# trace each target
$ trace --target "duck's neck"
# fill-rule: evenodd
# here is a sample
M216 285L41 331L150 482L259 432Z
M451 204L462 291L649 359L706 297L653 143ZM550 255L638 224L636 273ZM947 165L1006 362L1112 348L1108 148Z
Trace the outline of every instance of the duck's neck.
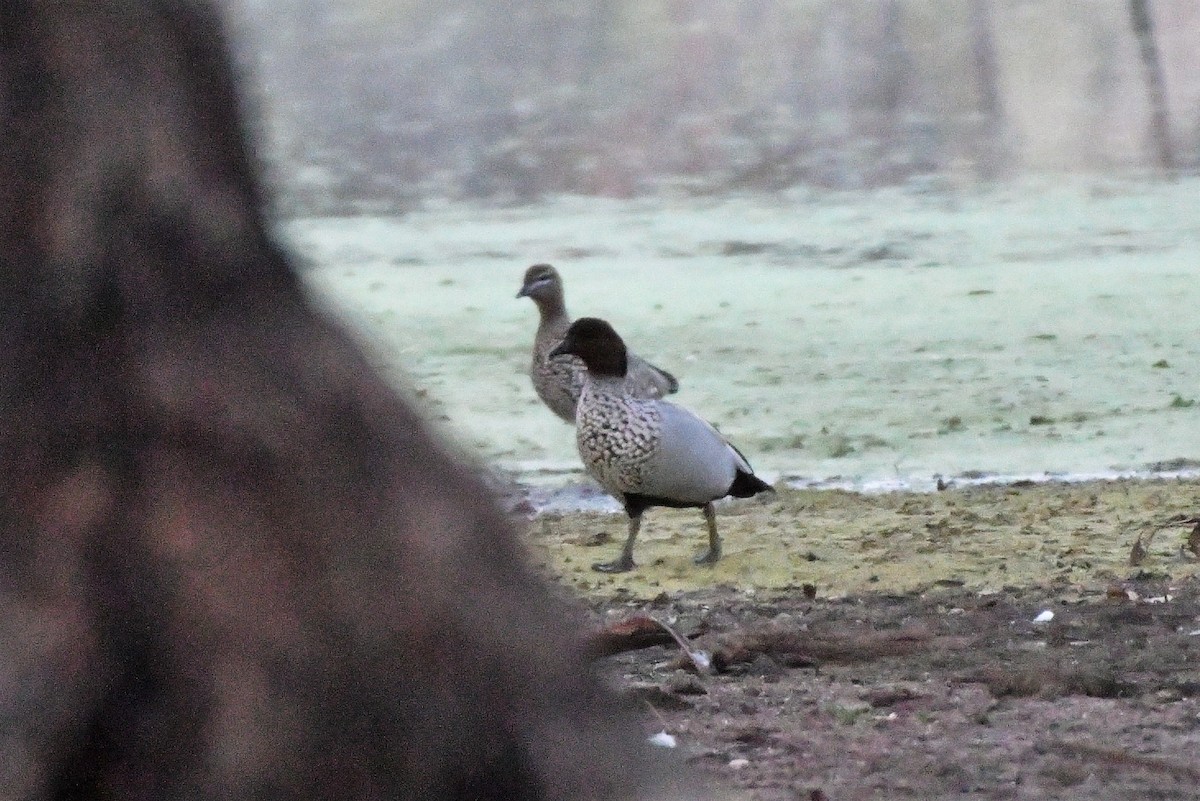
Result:
M562 328L564 332L570 326L570 319L566 311L564 299L562 293L554 293L547 296L534 298L540 314L540 326L544 329L551 329Z
M588 372L584 386L597 396L616 396L628 394L628 385L624 376L608 375L598 375Z

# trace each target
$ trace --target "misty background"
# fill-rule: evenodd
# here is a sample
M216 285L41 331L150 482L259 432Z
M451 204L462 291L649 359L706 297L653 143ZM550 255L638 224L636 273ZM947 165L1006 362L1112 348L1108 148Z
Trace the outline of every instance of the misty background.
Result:
M675 188L701 193L782 189L801 184L839 189L870 188L936 177L958 184L1011 177L1032 171L1192 170L1200 157L1200 7L1195 0L527 0L229 0L237 42L267 122L260 134L285 215L400 211L431 197L522 203L561 193L627 198Z
M297 252L307 284L364 340L376 366L408 391L425 416L467 451L525 482L567 487L580 473L573 431L540 405L527 375L537 313L530 301L513 298L528 264L551 261L563 273L570 312L610 319L637 352L680 377L678 402L716 424L769 478L850 487L935 486L934 477L1159 475L1200 469L1200 284L1194 279L1200 234L1200 7L1198 0L532 0L516 4L489 0L228 0L255 134L263 144L283 240Z

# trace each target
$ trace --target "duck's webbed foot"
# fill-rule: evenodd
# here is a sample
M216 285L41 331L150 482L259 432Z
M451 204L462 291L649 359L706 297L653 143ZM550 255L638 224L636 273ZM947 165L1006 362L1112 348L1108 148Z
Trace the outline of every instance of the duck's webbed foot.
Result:
M592 569L599 572L608 573L616 573L627 572L636 567L633 557L633 546L640 527L641 513L630 514L627 539L619 556L611 562L593 563Z
M614 574L617 573L627 572L635 568L636 564L630 556L623 552L618 558L608 562L599 562L591 564L592 569L598 572Z

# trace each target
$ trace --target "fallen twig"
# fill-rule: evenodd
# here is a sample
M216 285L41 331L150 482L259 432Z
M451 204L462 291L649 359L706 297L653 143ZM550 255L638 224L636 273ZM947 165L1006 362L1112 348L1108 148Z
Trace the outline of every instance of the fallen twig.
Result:
M1192 530L1189 534L1184 544L1180 546L1180 552L1188 552L1196 557L1200 557L1200 516L1191 516L1179 514L1174 516L1150 529L1143 541L1143 535L1139 534L1132 545L1128 562L1132 566L1138 566L1143 562L1156 535L1163 529L1184 526L1192 526Z
M910 628L897 631L832 634L778 629L739 632L724 637L719 648L714 650L713 661L720 671L730 665L751 663L762 653L786 667L805 667L825 663L852 663L908 654L923 649L962 647L972 640L966 637L934 636L925 629Z
M655 620L647 616L634 616L606 626L590 634L587 639L587 649L592 658L599 658L660 645L670 644L675 639Z
M588 650L594 659L629 651L673 643L677 644L692 667L699 673L710 673L711 661L706 652L694 649L688 639L666 623L649 616L639 615L611 624L594 633L589 639Z

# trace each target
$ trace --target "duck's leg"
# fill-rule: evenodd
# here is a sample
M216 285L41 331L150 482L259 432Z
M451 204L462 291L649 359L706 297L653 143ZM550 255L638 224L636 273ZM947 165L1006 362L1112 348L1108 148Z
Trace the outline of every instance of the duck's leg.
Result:
M630 514L627 539L617 559L610 562L593 563L592 569L599 572L610 573L626 572L633 569L636 565L633 559L633 546L640 527L642 514L639 510L638 514Z
M698 564L715 564L721 557L721 543L716 524L715 508L713 502L704 504L703 513L708 526L709 540L709 546L706 552L696 557L694 561Z

